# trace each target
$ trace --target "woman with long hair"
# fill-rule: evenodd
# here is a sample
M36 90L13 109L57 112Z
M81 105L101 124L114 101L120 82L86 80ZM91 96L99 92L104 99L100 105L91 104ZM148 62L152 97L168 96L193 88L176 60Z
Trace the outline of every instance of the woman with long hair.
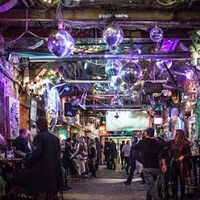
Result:
M177 129L175 132L175 137L171 144L171 158L170 169L172 180L172 194L174 199L178 199L178 183L180 183L180 186L181 200L184 198L185 192L185 180L188 169L189 158L191 155L191 151L189 143L189 141L186 136L184 131L180 129Z

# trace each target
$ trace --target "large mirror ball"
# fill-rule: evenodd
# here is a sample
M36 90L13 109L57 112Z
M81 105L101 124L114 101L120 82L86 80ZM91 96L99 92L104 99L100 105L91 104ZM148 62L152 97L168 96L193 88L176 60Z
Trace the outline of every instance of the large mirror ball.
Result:
M48 37L48 48L51 53L52 54L58 57L66 57L72 54L73 54L74 47L75 45L74 40L70 34L67 31L63 30L58 30L54 32Z
M105 43L110 47L117 47L122 41L124 37L124 35L123 31L119 25L115 24L111 24L109 25L103 30L103 34L102 36Z
M142 71L141 67L137 64L133 62L128 62L130 63L127 63L121 68L120 73L121 77L125 83L129 84L133 84L140 80L141 80L142 76Z

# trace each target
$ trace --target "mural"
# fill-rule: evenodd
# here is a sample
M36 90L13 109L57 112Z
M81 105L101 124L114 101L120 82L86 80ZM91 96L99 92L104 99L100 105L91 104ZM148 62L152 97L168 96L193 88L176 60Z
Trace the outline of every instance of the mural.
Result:
M50 83L45 86L47 86L45 92L44 91L45 106L45 110L47 115L47 119L49 124L49 127L50 131L53 131L57 123L59 115L60 114L62 113L61 108L61 102L59 94L57 87L59 87L59 85L54 85Z
M7 118L8 134L10 139L15 139L19 134L19 122L20 124L19 117L19 100L14 98L15 97L11 97L10 96L6 97L7 99Z

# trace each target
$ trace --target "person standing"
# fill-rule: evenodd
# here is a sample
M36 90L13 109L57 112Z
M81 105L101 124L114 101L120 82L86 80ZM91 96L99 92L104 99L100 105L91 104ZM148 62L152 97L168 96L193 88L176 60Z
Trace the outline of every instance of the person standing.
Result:
M123 146L125 145L125 142L124 139L120 145L120 155L121 167L122 171L124 168L124 153L122 151Z
M89 166L91 173L90 177L95 177L96 179L96 166L95 168L96 160L96 154L95 141L92 139L90 139L88 143L88 152Z
M155 200L159 200L158 192L156 189L156 182L161 170L160 164L160 160L162 164L162 172L165 173L167 169L165 160L162 156L161 152L163 152L164 148L154 137L154 130L153 128L149 128L145 130L145 138L139 141L133 148L135 150L141 151L142 152L143 168L144 177L146 182L147 188L146 199L148 200L152 200L152 198Z
M96 161L95 166L96 170L98 170L100 161L102 156L102 149L103 147L100 141L99 142L99 138L96 137L95 139L96 153Z
M132 143L132 145L130 151L130 168L129 175L127 179L124 183L127 185L130 185L131 184L135 169L136 169L136 160L138 157L138 151L134 150L134 149L133 147L137 144L138 140L137 136L136 138L135 136L134 139Z
M65 142L65 145L63 154L62 161L63 167L65 171L65 190L68 190L72 188L68 185L67 177L70 173L70 169L72 169L72 160L70 158L72 154L71 147L71 138L67 138Z
M48 130L48 123L46 118L37 118L36 124L38 131L37 135L33 138L33 149L31 153L25 160L24 165L25 169L14 174L10 181L11 185L18 185L24 187L28 191L36 193L45 192L51 195L51 197L47 197L45 198L51 200L52 198L52 194L57 194L57 192L64 189L64 181L62 169L61 156L60 142L58 137L57 137Z
M109 158L110 164L109 169L115 170L116 169L116 165L115 160L117 157L117 152L116 143L111 139L110 139L109 154Z
M175 132L175 138L171 143L171 156L170 169L172 180L172 194L174 199L178 199L178 181L180 184L180 186L181 200L184 199L185 193L185 180L188 169L188 160L191 155L191 152L189 140L187 138L183 130L179 129L178 128Z
M105 138L104 149L104 153L106 165L106 168L109 169L110 167L110 157L109 159L110 155L109 156L110 148L110 143L108 139L109 138Z
M129 173L130 159L130 149L131 151L130 141L126 141L126 144L123 146L122 151L124 155L125 163L125 169L127 175Z

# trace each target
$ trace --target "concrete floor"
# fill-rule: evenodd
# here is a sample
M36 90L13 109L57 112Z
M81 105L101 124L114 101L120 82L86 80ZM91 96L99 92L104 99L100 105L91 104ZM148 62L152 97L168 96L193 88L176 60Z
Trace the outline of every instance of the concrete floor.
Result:
M133 179L131 185L125 185L124 182L125 181L127 176L124 171L120 170L120 166L117 167L117 170L109 170L104 167L106 166L100 166L100 168L97 172L97 178L86 178L84 181L82 180L69 179L69 184L72 188L71 190L67 191L64 192L64 200L145 200L146 194L145 196L146 192L145 184L142 184L140 178L137 174ZM186 200L200 200L200 198L196 195L191 197L187 197Z
M124 182L126 180L126 176L125 172L117 169L118 170L111 170L105 169L105 166L101 166L99 170L97 172L97 178L87 178L83 181L84 180L79 180L69 179L69 184L72 188L71 190L64 192L64 200L119 200L144 200L145 198L145 185L140 183L141 179L138 177L133 179L133 181L131 185L125 185Z

